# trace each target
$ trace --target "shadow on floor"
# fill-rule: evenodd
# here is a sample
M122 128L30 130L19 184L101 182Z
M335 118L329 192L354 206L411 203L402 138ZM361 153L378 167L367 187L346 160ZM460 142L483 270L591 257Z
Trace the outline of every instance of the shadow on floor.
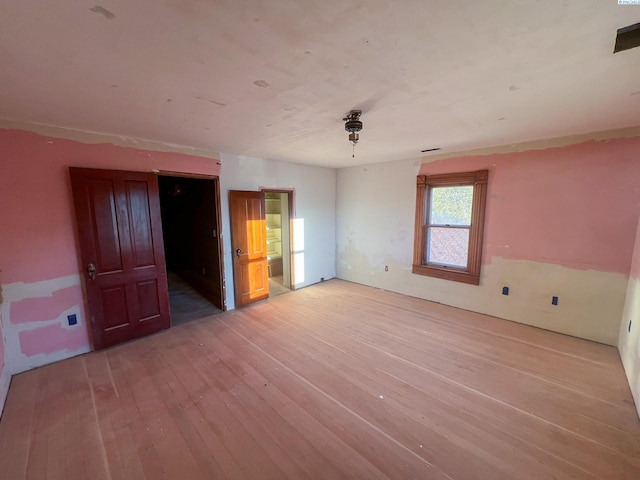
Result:
M280 295L291 292L290 289L283 285L283 275L278 275L280 276L275 276L269 277L269 298L273 298Z
M172 272L168 272L168 283L171 324L172 327L194 320L217 314L222 311L214 305L194 289L184 280L179 276Z

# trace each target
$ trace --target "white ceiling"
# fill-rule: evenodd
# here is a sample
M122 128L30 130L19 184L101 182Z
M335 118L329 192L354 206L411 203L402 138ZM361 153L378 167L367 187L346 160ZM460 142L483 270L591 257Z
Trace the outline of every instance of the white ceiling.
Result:
M472 1L400 0L91 0L1 0L0 5L0 118L60 126L307 164L338 167L420 156L421 149L440 147L444 153L640 125L640 48L612 54L617 29L640 21L640 6L618 6L616 0L494 0ZM354 160L341 118L352 108L362 108L364 126Z

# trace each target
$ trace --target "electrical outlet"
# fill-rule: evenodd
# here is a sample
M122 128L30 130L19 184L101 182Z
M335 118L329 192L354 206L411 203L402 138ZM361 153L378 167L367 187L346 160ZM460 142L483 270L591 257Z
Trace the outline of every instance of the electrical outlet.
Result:
M389 270L389 269L388 265L385 265L385 272L388 272Z
M502 290L502 294L508 296L509 294L509 287L507 286L503 286Z
M325 278L323 277L321 277L320 282L324 282L325 280Z
M558 304L558 298L557 296L553 296L552 299L552 305L557 306Z
M67 316L69 326L72 326L77 324L77 318L76 314L71 314Z

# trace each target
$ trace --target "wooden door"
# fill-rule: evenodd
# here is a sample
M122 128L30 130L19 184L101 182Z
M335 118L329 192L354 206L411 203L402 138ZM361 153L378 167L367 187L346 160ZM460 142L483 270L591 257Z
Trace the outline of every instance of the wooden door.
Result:
M230 206L231 234L234 278L235 300L236 307L241 307L265 299L269 297L265 204L264 193L248 191L230 191Z
M154 174L146 173L73 168L70 171L90 318L93 332L94 348L99 349L168 328L170 324L167 283L162 235L157 179Z

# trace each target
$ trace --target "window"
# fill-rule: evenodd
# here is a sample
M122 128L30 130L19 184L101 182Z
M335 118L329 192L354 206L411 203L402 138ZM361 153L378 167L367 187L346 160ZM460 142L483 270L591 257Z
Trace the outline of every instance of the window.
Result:
M416 221L414 248L413 273L478 285L480 277L481 256L488 174L488 170L472 172L423 176L417 176Z

